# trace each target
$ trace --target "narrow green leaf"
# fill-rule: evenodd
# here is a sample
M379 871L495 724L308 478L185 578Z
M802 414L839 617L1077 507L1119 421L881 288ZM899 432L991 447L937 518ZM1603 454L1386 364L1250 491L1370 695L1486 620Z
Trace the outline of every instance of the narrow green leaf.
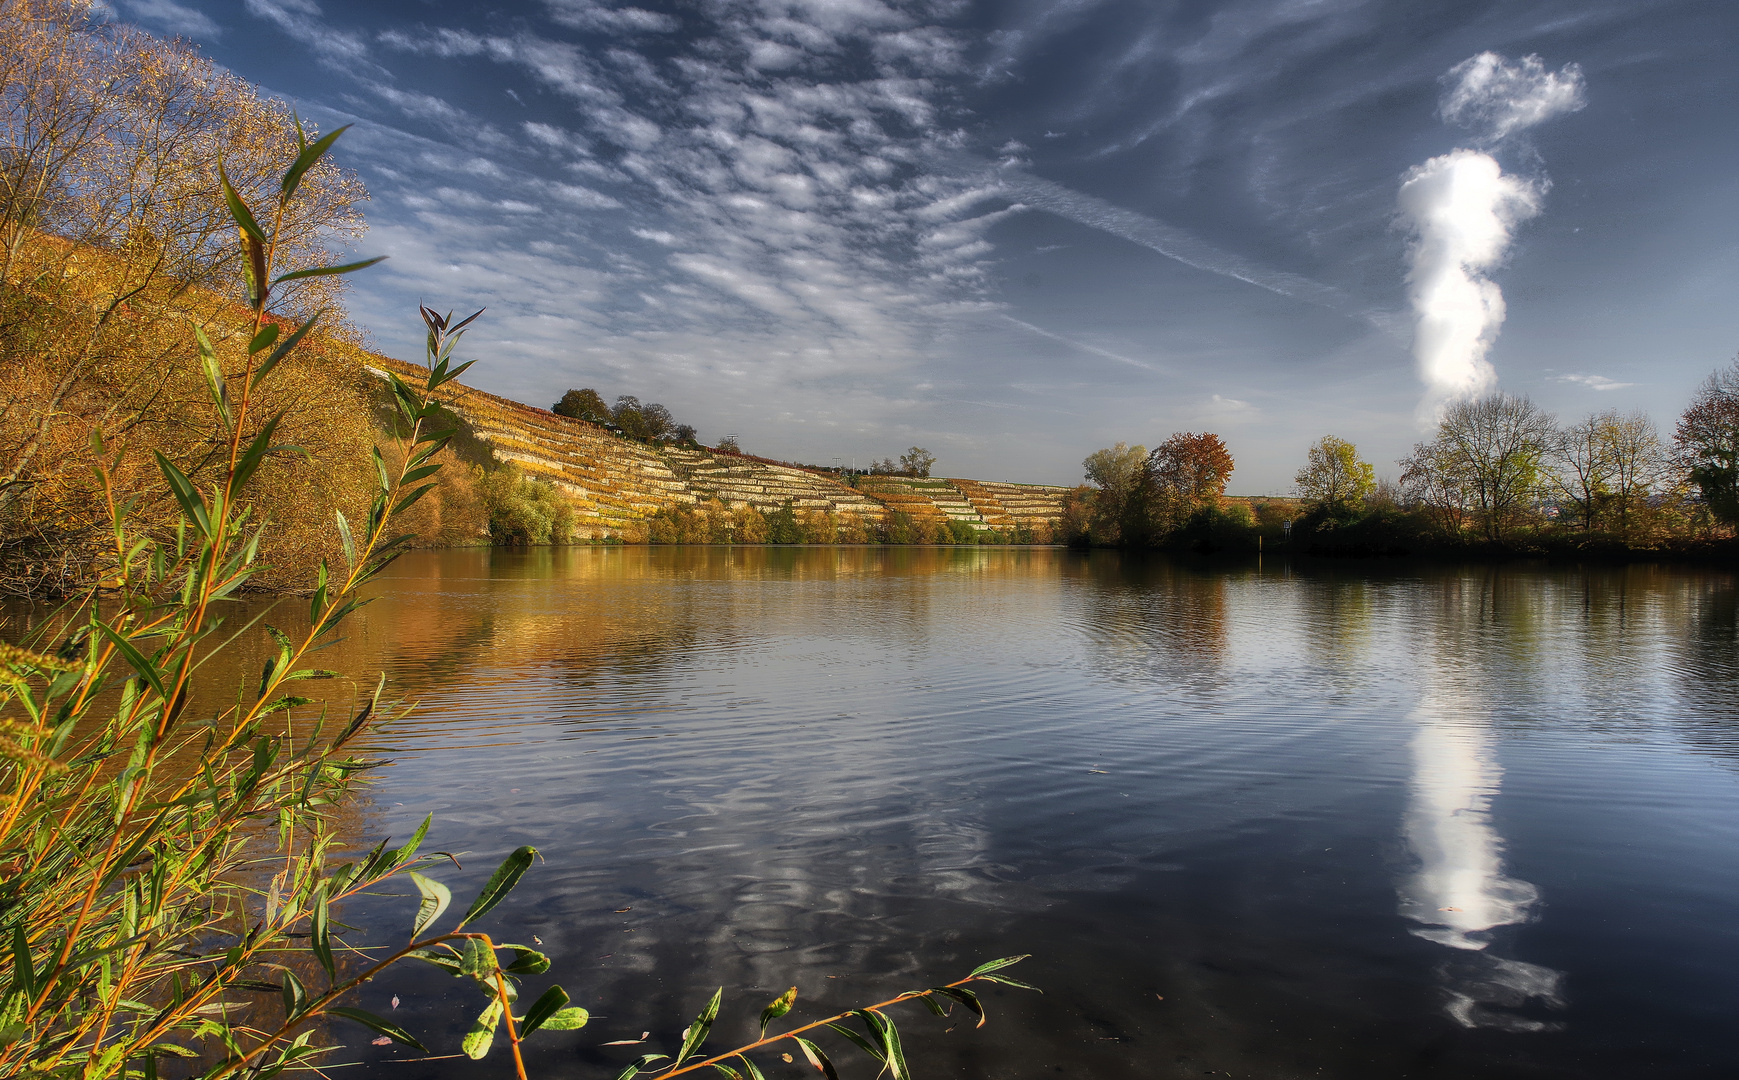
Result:
M265 236L251 212L235 190L229 180L220 159L218 166L221 188L226 204L233 219L241 231L260 244L265 244Z
M293 280L312 277L340 275L351 273L371 266L385 260L389 256L381 256L348 264L312 268L286 273L275 278L272 283L274 285Z
M737 1071L722 1063L715 1062L709 1066L733 1080L743 1080L742 1076Z
M284 175L281 181L281 197L286 201L293 195L306 172L313 167L332 145L352 125L344 125L327 134L312 144L303 143L297 158ZM298 132L300 137L300 128L298 123Z
M576 1030L584 1027L589 1020L589 1012L583 1008L575 1007L558 1010L543 1023L542 1027L548 1030Z
M502 1011L502 1007L499 999L493 999L480 1015L462 1041L463 1052L474 1061L484 1057L491 1047L495 1031L499 1023Z
M421 960L446 970L456 978L463 973L461 961L451 954L433 949L416 949L406 952L407 956Z
M304 323L291 333L289 337L277 346L260 365L255 375L256 381L262 380L297 347L302 340L313 328L324 313L324 309L317 311Z
M451 901L451 892L446 886L425 876L411 871L410 876L422 897L413 925L412 938L420 936L424 930L444 913Z
M749 1080L766 1080L765 1076L756 1064L744 1054L738 1054L737 1057L744 1065Z
M871 1033L872 1039L881 1045L882 1057L895 1080L906 1080L903 1060L897 1056L897 1036L892 1035L892 1023L884 1016L875 1010L853 1010L852 1014L862 1020Z
M828 1023L828 1027L857 1046L879 1062L885 1062L885 1051L855 1031L838 1023Z
M460 928L486 913L499 903L511 891L537 854L537 848L527 845L519 848L509 855L491 876L460 922Z
M516 959L504 969L511 974L540 974L550 969L551 963L547 955L523 945L503 944L498 947L516 951Z
M766 1030L771 1021L782 1017L789 1013L794 1004L798 989L794 986L767 1006L761 1014L759 1023L761 1037L765 1037Z
M13 978L7 996L20 995L27 1001L36 995L36 976L33 964L32 953L25 934L23 924L15 923L12 946L14 969Z
M828 1057L817 1044L801 1037L792 1036L793 1040L797 1043L810 1064L825 1075L828 1080L839 1080L837 1071Z
M1029 958L1031 954L1021 954L991 961L980 965L969 973L969 978L977 977L986 973L1010 966Z
M356 560L356 547L353 535L347 519L341 510L335 509L335 515L342 545L348 566L354 567Z
M154 455L174 497L181 506L187 518L208 538L212 535L212 527L205 500L185 474L160 452L154 451Z
M619 1074L616 1080L630 1080L644 1070L653 1062L665 1059L668 1055L656 1054L648 1054L643 1056L626 1068L623 1072Z
M538 1029L548 1020L570 1002L570 996L559 986L551 986L532 1005L523 1018L520 1029L522 1037L527 1036Z
M675 1058L675 1063L679 1065L697 1051L709 1034L711 1026L716 1019L722 999L722 985L687 1030L681 1048Z
M1032 990L1042 993L1044 992L1036 987L1006 976L996 975L979 976L981 981L986 981L1016 988Z
M338 1006L327 1009L328 1013L355 1021L396 1042L426 1053L427 1049L423 1044L403 1029L373 1014L358 1008Z
M280 326L276 323L268 323L259 330L250 341L248 348L250 354L258 353L271 346L277 339L281 331Z
M233 426L233 418L230 401L227 392L227 383L220 366L213 347L202 329L195 323L193 330L196 340L203 370L211 396L227 428Z
M283 972L282 983L282 994L286 1021L292 1020L302 1015L307 1003L307 995L305 987L296 975L286 968Z
M975 1027L983 1027L986 1021L986 1016L983 1007L976 994L969 990L957 987L937 987L930 990L934 994L941 994L959 1002L979 1018Z
M945 1018L948 1014L948 1010L934 1000L933 996L927 993L918 996L920 1001L936 1016Z
M123 635L107 623L99 622L96 629L112 642L132 669L145 681L160 698L168 697L164 681L164 673L157 665L147 658Z
M330 982L336 982L336 966L330 943L330 927L329 908L325 884L320 887L317 903L313 915L311 931L311 945Z
M424 820L406 843L394 851L392 857L392 863L395 869L403 866L414 858L422 842L426 837L432 822L432 814L425 816Z

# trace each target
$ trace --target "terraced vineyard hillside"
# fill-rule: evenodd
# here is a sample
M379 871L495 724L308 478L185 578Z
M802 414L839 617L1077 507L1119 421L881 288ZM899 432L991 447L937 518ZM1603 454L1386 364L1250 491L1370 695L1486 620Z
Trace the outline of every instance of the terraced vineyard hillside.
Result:
M796 509L855 515L877 524L891 511L904 511L918 518L961 520L982 529L1047 526L1059 516L1064 488L959 480L861 477L856 489L828 473L713 450L650 446L615 434L595 424L568 418L456 383L444 390L445 402L498 461L513 464L528 475L553 484L578 510L581 538L631 538L638 535L637 523L664 508L718 500L730 507L750 506L768 512L790 503ZM370 365L377 375L389 369L406 378L420 375L422 367L375 356Z

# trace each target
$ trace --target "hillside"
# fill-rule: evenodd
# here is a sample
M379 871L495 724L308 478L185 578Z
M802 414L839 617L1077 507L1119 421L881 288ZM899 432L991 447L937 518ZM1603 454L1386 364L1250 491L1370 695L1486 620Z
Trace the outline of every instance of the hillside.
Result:
M619 436L597 425L565 417L460 384L451 384L445 403L498 462L511 463L530 476L549 483L577 509L580 539L635 538L638 522L666 508L696 505L716 500L728 506L771 512L789 504L796 510L824 511L879 523L892 512L903 512L919 519L961 521L979 530L1046 529L1058 519L1067 488L951 479L862 476L855 488L831 473L718 450L654 446ZM378 375L388 369L406 378L424 371L419 366L371 355L366 366Z

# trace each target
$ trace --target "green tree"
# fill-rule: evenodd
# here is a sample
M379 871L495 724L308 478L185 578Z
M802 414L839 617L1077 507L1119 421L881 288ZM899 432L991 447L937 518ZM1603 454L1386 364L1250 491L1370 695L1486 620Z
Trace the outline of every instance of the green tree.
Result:
M611 418L611 411L596 390L591 388L569 389L552 408L553 413L571 418L595 422L609 422Z
M1675 437L1681 464L1699 490L1706 506L1716 519L1729 525L1739 525L1739 358L1728 367L1712 373L1700 388L1697 396L1679 419Z
M900 471L906 476L921 478L928 478L937 458L922 447L912 446L899 459Z
M1083 459L1084 476L1094 487L1090 500L1077 500L1083 505L1087 538L1092 544L1113 545L1122 540L1125 512L1132 497L1143 481L1147 450L1143 445L1130 446L1120 441L1112 447L1098 450Z
M1323 508L1332 514L1341 515L1362 506L1376 488L1373 465L1359 459L1355 445L1329 434L1308 449L1306 465L1295 475L1295 484L1302 498L1314 507Z

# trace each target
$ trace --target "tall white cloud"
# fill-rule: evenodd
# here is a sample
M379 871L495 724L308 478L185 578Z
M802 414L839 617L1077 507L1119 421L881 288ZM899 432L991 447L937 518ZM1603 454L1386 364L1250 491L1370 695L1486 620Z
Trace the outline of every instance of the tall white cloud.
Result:
M1495 387L1497 376L1488 356L1506 317L1502 290L1488 275L1506 259L1517 225L1541 212L1548 181L1505 174L1495 156L1483 149L1460 148L1415 167L1404 176L1397 200L1400 216L1411 235L1407 281L1415 318L1414 355L1425 392L1419 411L1420 423L1430 425L1450 401L1482 395ZM1474 129L1477 143L1488 148L1547 119L1584 107L1584 81L1574 63L1552 73L1536 55L1512 63L1495 53L1482 52L1451 69L1438 111L1443 120Z

